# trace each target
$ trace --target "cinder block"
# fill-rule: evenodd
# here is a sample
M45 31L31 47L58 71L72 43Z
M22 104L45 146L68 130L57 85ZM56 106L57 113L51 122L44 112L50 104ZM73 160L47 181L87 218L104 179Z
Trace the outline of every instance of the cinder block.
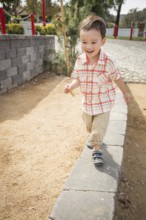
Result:
M44 46L42 45L43 46L39 46L39 53L43 53L44 51Z
M0 63L0 71L3 71L8 69L11 68L11 60L9 59L4 59L6 60L1 60Z
M27 71L23 73L23 80L24 82L30 80L31 76L30 75L30 71Z
M12 79L12 84L14 85L18 84L16 85L21 85L23 81L23 76L21 75L15 75L17 76L13 76Z
M0 50L0 60L5 60L6 58L6 50Z
M34 48L32 47L27 47L26 50L26 55L29 55L34 53Z
M22 58L20 57L16 57L11 59L12 63L12 67L15 67L23 65L22 64Z
M36 61L36 54L34 53L32 54L30 54L30 61L32 62Z
M43 59L39 59L38 62L39 67L40 66L43 65Z
M26 71L27 71L27 65L25 64L20 65L22 66L18 66L18 74L21 75Z
M28 63L27 64L27 69L25 70L31 71L29 70L33 70L34 66L34 63L30 63L32 62Z
M15 58L16 56L16 47L15 49L11 49L6 51L7 60L8 59Z
M26 55L24 56L22 56L22 64L27 64L28 63L30 59L29 58L29 54L28 56Z
M19 47L21 48L25 48L30 46L30 40L28 39L24 39L20 41Z
M1 89L2 91L6 91L8 89L12 88L12 78L7 78L9 79L3 80L1 82Z
M31 46L29 47L34 47L34 49L37 45L36 39L32 38L34 39L30 39L29 45Z
M5 69L4 71L0 71L0 81L3 80L7 79L7 73Z
M17 67L14 67L7 70L7 76L10 77L11 77L18 74L18 70Z
M20 57L18 56L22 56L26 55L26 48L18 48L17 51L17 56Z
M0 52L2 50L6 50L11 48L10 45L10 41L8 40L1 40L0 43Z
M11 49L21 48L20 47L20 40L18 39L11 39L10 43L11 45Z

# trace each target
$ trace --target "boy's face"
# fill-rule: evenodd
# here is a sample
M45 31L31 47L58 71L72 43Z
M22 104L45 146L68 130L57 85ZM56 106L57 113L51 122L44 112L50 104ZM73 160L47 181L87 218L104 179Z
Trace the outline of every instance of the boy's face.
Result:
M105 37L103 40L100 32L101 31L94 30L96 29L92 29L88 31L81 30L80 33L81 49L82 47L83 52L85 52L91 62L93 59L93 61L98 58L99 58L99 52L102 45L104 45L105 41Z

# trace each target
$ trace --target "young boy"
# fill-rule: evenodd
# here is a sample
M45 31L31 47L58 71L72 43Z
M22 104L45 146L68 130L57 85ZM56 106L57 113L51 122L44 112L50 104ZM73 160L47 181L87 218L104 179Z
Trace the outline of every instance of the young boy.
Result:
M87 145L89 148L93 148L92 158L95 165L101 165L104 163L103 158L103 154L100 148L101 143L106 131L107 126L108 124L110 111L114 104L115 96L115 92L114 81L120 89L126 102L128 102L129 98L124 84L119 71L116 67L111 59L101 50L101 46L105 44L106 39L105 38L106 28L105 21L101 17L97 16L90 16L83 20L80 26L80 36L81 46L83 53L77 58L74 69L72 75L73 81L65 86L64 90L65 94L70 92L79 86L83 97L82 106L83 112L82 116L86 126L87 130L90 134Z

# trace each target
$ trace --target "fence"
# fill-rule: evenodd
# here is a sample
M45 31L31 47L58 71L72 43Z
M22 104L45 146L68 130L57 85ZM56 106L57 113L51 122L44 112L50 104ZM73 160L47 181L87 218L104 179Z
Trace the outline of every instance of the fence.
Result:
M131 29L132 28L119 28L118 32L118 36L121 37L130 37ZM107 28L107 30L106 35L109 36L113 36L114 28ZM133 37L138 37L139 28L138 30L138 28L134 28L133 31Z

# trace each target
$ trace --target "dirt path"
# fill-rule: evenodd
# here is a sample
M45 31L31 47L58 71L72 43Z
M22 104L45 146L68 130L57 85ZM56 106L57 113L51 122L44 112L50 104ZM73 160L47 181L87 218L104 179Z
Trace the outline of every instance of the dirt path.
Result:
M65 182L72 166L79 156L83 148L85 140L85 130L81 119L80 100L79 91L76 91L76 99L69 95L68 96L63 93L63 87L70 79L59 76L55 76L44 79L40 78L24 86L17 88L11 93L0 96L0 104L1 108L0 121L0 187L1 191L0 200L0 219L21 220L47 220L50 211L58 196L62 190Z
M117 201L116 216L115 220L145 220L146 218L146 159L146 84L128 84L129 91L132 97L131 103L129 104L129 108L127 128L125 143L124 148L123 171L119 186L119 192L117 197Z
M80 107L81 97L77 89L75 98L70 95L66 95L62 92L64 85L71 79L59 76L51 76L43 74L34 80L21 87L14 89L11 93L0 96L0 107L1 111L0 118L0 196L0 219L5 220L47 220L50 212L58 196L62 190L65 182L72 167L81 153L86 140L86 132L81 117L81 111ZM146 179L145 169L146 165L145 158L146 150L145 145L146 135L145 131L146 125L146 111L142 109L146 107L146 102L144 92L146 95L146 85L142 86L143 93L139 92L142 85L135 85L131 84L129 87L132 93L136 95L135 101L133 98L129 108L128 130L125 143L124 170L124 176L121 182L120 192L123 192L127 195L131 203L127 209L121 207L122 202L119 202L116 215L122 216L130 215L128 209L137 212L137 209L133 208L139 206L141 213L146 214L145 210L146 198L141 195L146 195L145 183ZM128 216L127 220L131 220ZM137 198L135 201L135 194ZM136 220L141 218L134 218Z

